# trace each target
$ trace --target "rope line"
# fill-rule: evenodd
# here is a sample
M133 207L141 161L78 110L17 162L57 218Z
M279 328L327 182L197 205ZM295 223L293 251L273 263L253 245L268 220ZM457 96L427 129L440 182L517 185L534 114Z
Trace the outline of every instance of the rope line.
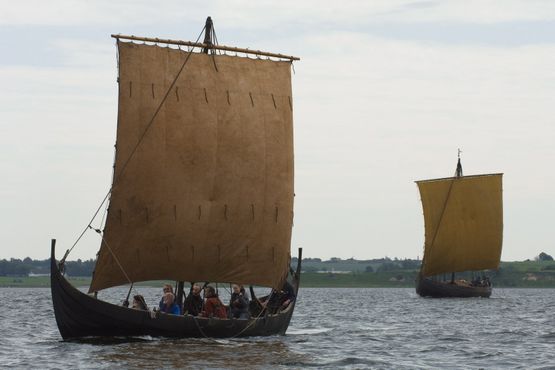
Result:
M429 249L431 251L435 243L436 238L438 234L440 227L450 196L452 188L456 179L458 178L455 172L455 175L452 180L450 184L446 199L445 200L440 216L439 220L432 239ZM425 254L424 254L421 267L421 270L423 270L425 263Z
M127 159L124 163L118 175L114 177L114 180L111 191L115 187L119 179L123 174L133 156L152 125L154 121L161 109L167 98L171 92L184 68L193 53L193 48L188 54L186 58L178 72L167 90L164 96L146 127L139 140L133 149L131 153ZM205 29L204 26L198 37L196 42L197 43Z
M86 227L84 229L72 246L67 252L63 259L59 262L63 263L69 254L74 248L89 228L92 228L91 225L94 220L98 214L103 205L106 201L111 193L111 189L110 189L103 199L101 203L93 215L93 216Z
M262 310L259 313L253 320L251 317L249 324L244 328L234 335L230 337L226 337L225 339L233 339L238 337L239 336L252 326L262 315L266 310L268 306L264 306ZM218 341L206 335L197 321L199 319L195 316L193 316L196 325L199 330L199 332L203 335L205 339L208 339L215 342L219 342ZM267 301L268 303L274 293L274 289L272 291L268 297ZM258 303L259 302L260 305L260 303L257 298ZM227 319L230 320L234 320L232 319Z
M147 126L127 159L124 163L121 170L116 177L115 168L114 168L112 185L105 196L89 222L72 246L67 252L64 258L61 262L63 263L67 257L82 238L86 231L90 228L92 223L97 216L100 210L111 194L119 179L123 174L134 154L149 130L167 98L175 85L179 77L193 52L194 48L192 47L178 72L149 122ZM205 29L205 25L196 40L197 44ZM116 56L119 62L119 52ZM118 65L118 79L119 77L119 63Z
M102 240L105 244L108 249L124 275L128 281L131 285L129 292L131 292L131 290L133 290L135 294L140 294L129 277L122 266L117 257L104 238L100 229L95 229L91 227L90 228L94 230L100 235ZM128 302L129 297L129 293L128 293L126 301Z
M101 238L103 242L106 246L112 255L114 259L120 268L126 278L130 284L134 284L133 283L123 268L123 267L119 261L119 260L110 247L106 241L104 237L101 232L100 233L98 229L94 231L97 231L101 236Z
M267 306L273 294L274 290L272 290L272 291L268 297L267 304L263 308L255 319L251 320L251 321L246 327L230 338L232 339L237 337L240 335L253 325L262 315L267 310ZM260 303L257 298L258 303L260 304Z

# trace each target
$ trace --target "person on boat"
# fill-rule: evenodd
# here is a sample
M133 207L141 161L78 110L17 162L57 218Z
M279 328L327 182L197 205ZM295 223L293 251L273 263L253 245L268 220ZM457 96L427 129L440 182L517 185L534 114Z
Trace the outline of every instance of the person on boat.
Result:
M484 276L484 278L485 286L489 287L491 286L491 282L488 276Z
M287 281L286 280L282 289L282 296L281 307L279 308L283 309L287 308L296 298L294 287Z
M148 310L148 307L144 298L142 295L135 295L133 298L132 308L134 309L141 310Z
M224 319L227 318L227 312L226 308L219 298L215 290L212 286L206 286L205 290L205 294L206 300L205 298L204 308L200 316L207 317L212 317Z
M238 319L248 319L250 315L249 310L249 303L248 299L245 295L245 290L243 287L233 283L232 288L232 292L230 302L230 309L231 317Z
M293 286L286 280L281 290L274 289L270 295L261 299L260 304L264 307L271 313L276 313L288 307L296 298Z
M159 308L162 312L162 308L164 304L164 297L168 292L173 294L173 289L172 285L168 284L164 284L163 289L163 295L159 303Z
M185 300L184 305L184 315L188 315L197 316L202 312L203 304L203 300L201 296L201 288L197 283L192 286L191 292Z
M160 307L160 311L165 313L177 315L181 315L179 306L175 303L175 298L174 294L170 292L166 292L163 297L162 300L162 306Z
M276 313L279 309L281 297L281 291L279 290L273 289L270 295L260 298L259 302L262 308L267 310L270 313Z
M240 289L240 291L243 295L247 301L251 301L250 300L249 294L246 291L243 285L239 285Z

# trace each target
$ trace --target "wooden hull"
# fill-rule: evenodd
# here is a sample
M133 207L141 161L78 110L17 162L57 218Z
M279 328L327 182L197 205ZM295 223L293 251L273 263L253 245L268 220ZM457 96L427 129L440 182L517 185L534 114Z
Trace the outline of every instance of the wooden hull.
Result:
M436 281L426 278L418 278L416 284L416 291L420 296L425 297L439 298L450 297L466 298L473 297L479 297L488 298L491 296L492 288L491 286L486 287L472 286L453 284L449 282Z
M269 314L247 320L230 319L199 318L191 316L181 316L159 313L152 319L150 312L123 307L99 300L80 291L71 285L63 276L55 259L55 244L53 240L51 255L51 291L56 321L61 335L64 340L86 337L145 336L189 338L197 338L208 337L215 338L284 335L290 322L294 309L296 300L284 310L274 315ZM300 264L292 286L298 291L300 276Z

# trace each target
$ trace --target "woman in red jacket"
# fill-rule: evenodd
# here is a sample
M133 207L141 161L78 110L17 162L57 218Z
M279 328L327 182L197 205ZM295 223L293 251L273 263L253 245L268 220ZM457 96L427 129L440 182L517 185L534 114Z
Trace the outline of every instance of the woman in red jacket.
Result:
M219 298L215 290L212 286L207 286L205 289L205 300L204 309L201 314L201 316L206 317L212 317L224 319L227 318L227 312L226 308Z

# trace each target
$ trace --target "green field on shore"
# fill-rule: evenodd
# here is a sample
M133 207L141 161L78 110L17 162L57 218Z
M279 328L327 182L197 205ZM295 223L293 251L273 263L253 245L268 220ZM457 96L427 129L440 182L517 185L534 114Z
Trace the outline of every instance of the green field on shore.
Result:
M315 263L302 263L308 268L302 273L301 282L301 287L414 287L414 283L418 269L414 268L393 268L387 271L365 272L365 264L358 260L351 265L342 260L338 266L331 264L319 263L317 273ZM525 261L523 262L502 262L498 271L488 273L495 287L542 288L555 288L555 261ZM0 287L50 287L50 276L14 277L0 276ZM89 286L91 277L69 277L70 282L76 286ZM159 281L142 282L138 285L158 287L163 283ZM470 275L462 276L470 279Z
M0 287L50 287L50 276L42 276L20 277L12 277L0 276ZM69 279L71 283L75 286L86 286L90 284L90 277L76 277Z

